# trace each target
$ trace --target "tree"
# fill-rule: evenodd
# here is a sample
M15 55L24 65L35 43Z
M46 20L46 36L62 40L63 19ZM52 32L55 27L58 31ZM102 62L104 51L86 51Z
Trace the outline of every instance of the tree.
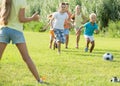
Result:
M119 0L103 0L102 2L104 3L101 3L98 9L98 19L100 20L101 28L103 27L107 27L109 22L109 20L115 21L120 20L120 2L117 1Z

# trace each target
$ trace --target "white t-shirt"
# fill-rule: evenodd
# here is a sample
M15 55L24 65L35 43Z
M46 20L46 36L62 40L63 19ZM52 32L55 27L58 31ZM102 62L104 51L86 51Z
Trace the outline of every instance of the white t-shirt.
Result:
M54 21L53 28L58 29L64 29L64 23L67 18L68 18L68 14L65 12L66 13L55 12L53 15Z

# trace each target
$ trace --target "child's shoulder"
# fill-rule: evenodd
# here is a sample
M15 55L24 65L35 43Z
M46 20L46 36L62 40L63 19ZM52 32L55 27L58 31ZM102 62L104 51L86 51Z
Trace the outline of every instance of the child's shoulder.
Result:
M90 20L89 22L84 23L90 25L91 25L91 24ZM98 25L95 21L94 25Z
M94 25L97 26L99 25L95 22Z
M86 22L85 25L89 25L90 23L91 22Z

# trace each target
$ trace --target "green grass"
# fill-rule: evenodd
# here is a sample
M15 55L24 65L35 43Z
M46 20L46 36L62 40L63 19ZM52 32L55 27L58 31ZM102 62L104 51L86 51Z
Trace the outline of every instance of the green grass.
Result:
M120 86L120 83L114 83L110 82L110 79L114 76L116 76L120 78L120 66L119 68L120 62L120 48L119 43L120 45L120 39L114 38L107 38L103 37L95 36L96 44L95 48L93 52L94 53L85 53L84 51L85 45L85 41L83 35L81 35L80 47L79 49L75 49L75 35L70 35L70 38L69 49L65 49L63 44L61 50L61 55L58 55L57 50L52 50L48 48L49 40L49 35L47 32L43 33L31 32L25 32L25 36L28 48L30 55L34 62L39 72L40 76L42 76L46 77L46 81L50 83L50 85L49 86ZM38 85L38 84L35 79L30 72L23 61L15 45L10 44L7 47L0 62L0 86L46 86L48 85ZM110 52L114 55L114 59L112 62L103 60L102 55L106 52Z

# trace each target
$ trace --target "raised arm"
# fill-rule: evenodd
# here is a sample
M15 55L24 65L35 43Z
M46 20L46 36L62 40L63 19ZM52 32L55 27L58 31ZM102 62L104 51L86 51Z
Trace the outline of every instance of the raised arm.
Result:
M80 30L85 26L83 25L81 26L80 26L79 30L78 29L76 33L77 33L78 35L79 31L82 31Z
M79 29L81 30L84 26L83 24L82 27L81 25Z
M54 18L52 17L50 21L50 25L52 29L53 28L53 24Z

